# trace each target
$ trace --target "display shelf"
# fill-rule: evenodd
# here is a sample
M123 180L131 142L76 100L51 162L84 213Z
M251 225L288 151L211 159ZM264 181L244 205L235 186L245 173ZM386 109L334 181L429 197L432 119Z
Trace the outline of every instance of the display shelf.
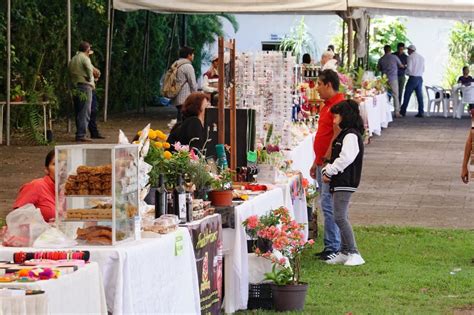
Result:
M135 222L140 222L138 207L139 207L138 172L138 146L133 144L122 145L110 144L91 144L87 145L74 145L56 146L55 150L56 176L55 180L56 200L56 221L66 234L75 237L80 241L85 241L93 245L97 243L105 245L114 245L127 239L134 240L141 234L135 231L141 227ZM93 194L78 194L87 190ZM98 224L93 226L84 224L93 222Z

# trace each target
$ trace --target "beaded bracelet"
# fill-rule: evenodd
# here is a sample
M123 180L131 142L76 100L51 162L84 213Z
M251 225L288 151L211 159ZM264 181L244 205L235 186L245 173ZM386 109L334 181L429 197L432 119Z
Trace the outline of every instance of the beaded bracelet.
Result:
M13 254L13 258L14 262L19 264L23 263L27 260L35 259L36 260L46 259L51 260L72 260L70 259L89 261L90 255L90 251L51 251L49 252L17 252Z

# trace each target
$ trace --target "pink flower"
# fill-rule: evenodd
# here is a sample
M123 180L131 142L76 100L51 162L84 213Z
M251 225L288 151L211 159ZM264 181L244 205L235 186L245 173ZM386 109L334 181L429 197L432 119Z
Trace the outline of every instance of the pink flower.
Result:
M286 260L283 256L283 258L279 258L281 259L277 262L281 265L285 265L286 264Z
M189 145L181 145L181 143L179 142L177 142L173 145L176 151L180 152L182 151L189 152Z
M314 244L314 240L313 239L309 239L311 240L307 240L309 241L307 242L309 245L313 245Z
M256 248L254 252L255 252L256 255L260 255L261 253L260 249L258 248Z
M259 222L259 220L257 215L253 215L249 217L248 217L246 221L247 221L247 227L250 229L254 229L258 226Z
M194 150L191 150L189 154L190 155L190 159L194 161L198 161L199 159L199 157L195 154Z

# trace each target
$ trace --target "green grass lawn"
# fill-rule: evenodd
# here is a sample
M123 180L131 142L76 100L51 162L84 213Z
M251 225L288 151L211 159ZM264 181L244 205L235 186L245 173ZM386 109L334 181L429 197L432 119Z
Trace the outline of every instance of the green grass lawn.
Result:
M416 228L378 227L356 227L355 232L357 244L366 264L358 267L332 266L314 258L314 253L322 249L322 238L318 239L314 250L308 252L303 262L303 280L310 283L304 311L305 314L442 314L451 313L454 309L474 306L474 230L447 230ZM258 311L263 314L271 313Z

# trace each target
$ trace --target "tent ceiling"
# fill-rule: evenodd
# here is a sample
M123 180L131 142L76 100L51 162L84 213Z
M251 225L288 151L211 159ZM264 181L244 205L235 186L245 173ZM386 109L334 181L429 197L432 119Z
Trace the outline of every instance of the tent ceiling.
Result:
M229 13L277 13L309 12L332 11L343 11L347 9L347 4L346 0L255 0L156 0L113 0L114 8L123 11L131 11L143 9L158 12L172 12L195 13L220 13L224 12Z
M383 15L406 16L436 17L445 18L452 18L459 19L474 20L474 0L432 0L428 1L424 0L347 0L349 8L364 8L371 15Z

